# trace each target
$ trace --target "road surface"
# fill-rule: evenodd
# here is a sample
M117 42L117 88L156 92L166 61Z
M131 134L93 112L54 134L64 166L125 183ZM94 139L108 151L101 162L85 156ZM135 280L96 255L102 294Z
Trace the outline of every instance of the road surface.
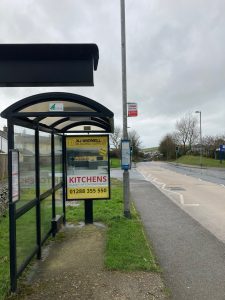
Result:
M174 167L162 162L139 163L137 170L143 175L145 179L153 184L182 209L207 229L219 239L225 243L225 188L223 180L224 173L222 171L218 171L213 170L211 175L208 170L207 181L201 179L207 175L201 174L201 170L193 170L189 168L185 168L183 169ZM212 174L217 174L217 177Z
M221 168L208 168L192 167L190 166L173 163L163 163L163 168L166 168L173 171L190 176L198 178L200 178L203 180L218 184L225 186L225 169Z

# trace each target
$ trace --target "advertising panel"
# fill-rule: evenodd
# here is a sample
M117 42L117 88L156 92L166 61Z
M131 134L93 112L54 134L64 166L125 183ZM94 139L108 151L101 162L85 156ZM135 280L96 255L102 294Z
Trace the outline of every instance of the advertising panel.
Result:
M110 199L110 186L109 163L109 139L108 135L87 135L85 136L70 136L66 137L67 168L67 200L96 199Z

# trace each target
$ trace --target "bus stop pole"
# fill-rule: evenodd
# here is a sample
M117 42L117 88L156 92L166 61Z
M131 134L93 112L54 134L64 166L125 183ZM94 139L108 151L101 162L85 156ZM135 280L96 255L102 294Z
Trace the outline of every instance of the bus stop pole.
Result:
M124 140L128 140L127 122L127 90L126 69L126 45L125 24L125 0L121 0L120 2L121 6L121 43L122 65L122 90L123 112L123 138ZM124 170L123 175L123 188L124 210L124 216L128 218L132 217L131 216L130 211L130 201L129 174L129 170Z

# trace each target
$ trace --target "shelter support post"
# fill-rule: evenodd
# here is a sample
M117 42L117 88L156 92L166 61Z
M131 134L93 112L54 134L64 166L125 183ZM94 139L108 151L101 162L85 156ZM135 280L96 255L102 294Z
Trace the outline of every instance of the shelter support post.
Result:
M66 182L66 158L65 160L66 156L66 143L65 136L63 133L62 142L62 147L63 159L64 157L62 166L63 178L63 220L64 226L66 223L66 191L67 187Z
M17 288L17 271L16 252L16 227L15 208L15 204L13 203L9 203L10 224L10 274L11 288L11 292L15 292Z
M52 218L53 220L56 216L56 212L55 197L55 190L54 192L55 184L55 152L54 148L55 148L54 138L54 134L52 131L51 138L51 163L52 175L51 173L52 181L52 190L54 191L52 195Z
M12 158L10 154L8 157L8 181L9 187L8 185L9 197L9 223L10 245L10 278L11 292L15 292L17 288L17 272L16 251L16 208L16 204L13 202L12 197ZM9 150L14 148L14 125L13 127L12 122L9 118L8 121L8 152L9 154Z
M40 168L39 170L40 162L39 142L39 127L37 126L35 130L35 171L36 191L36 197L37 201L36 208L36 225L37 235L36 233L38 250L37 253L37 259L41 259L41 221L40 194Z

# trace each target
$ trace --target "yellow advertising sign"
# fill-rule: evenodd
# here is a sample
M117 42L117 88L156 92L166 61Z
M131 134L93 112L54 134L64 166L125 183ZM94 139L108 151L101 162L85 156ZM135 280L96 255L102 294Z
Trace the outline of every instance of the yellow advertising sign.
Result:
M87 146L90 147L91 145L92 149L94 146L101 147L107 149L108 145L108 136L78 136L76 137L67 137L66 141L66 145L67 149L70 148L74 148L75 146L81 148L86 148Z
M110 188L109 165L109 152L108 154L109 142L108 135L100 136L97 135L93 136L70 136L66 137L67 165L67 200L94 199L108 199L110 196Z

